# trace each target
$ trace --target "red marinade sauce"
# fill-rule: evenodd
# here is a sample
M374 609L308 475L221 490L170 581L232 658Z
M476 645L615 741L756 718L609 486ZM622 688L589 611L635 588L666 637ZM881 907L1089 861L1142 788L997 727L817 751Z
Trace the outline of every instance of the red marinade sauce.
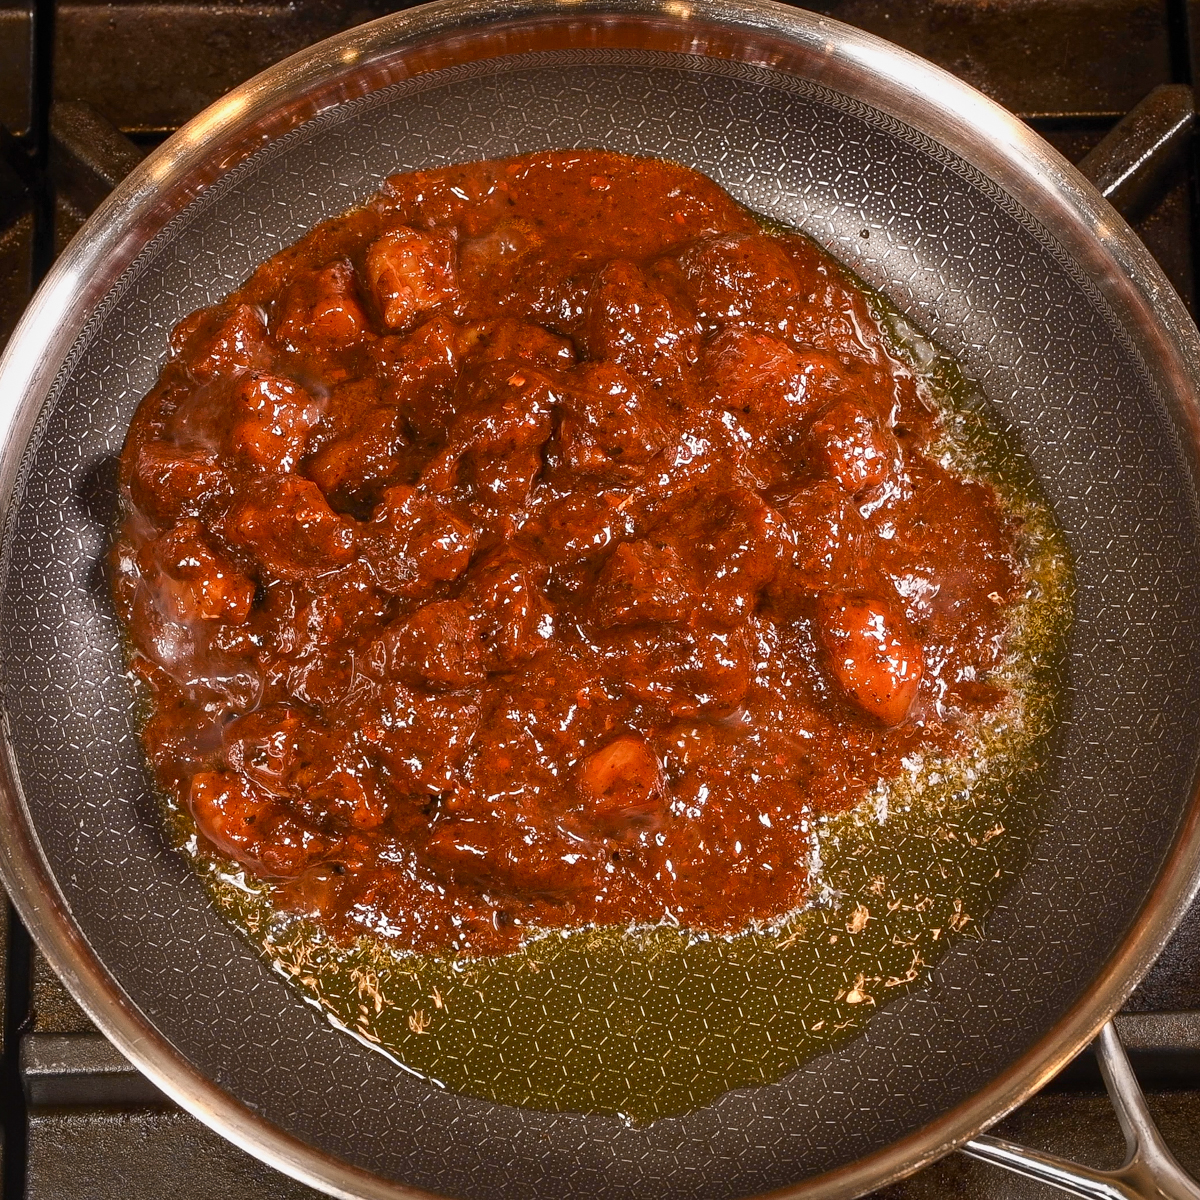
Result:
M816 818L852 807L914 752L952 749L965 727L1005 696L989 676L1003 662L1008 608L1023 589L1014 524L990 486L966 480L928 456L938 419L852 276L804 236L767 230L710 179L670 162L571 150L395 175L366 206L325 223L267 262L231 297L180 322L159 380L136 412L120 464L126 514L114 556L114 594L154 710L142 736L158 786L194 817L202 843L271 885L278 906L314 917L338 940L369 933L422 952L508 953L534 930L669 922L728 934L779 918L806 901Z

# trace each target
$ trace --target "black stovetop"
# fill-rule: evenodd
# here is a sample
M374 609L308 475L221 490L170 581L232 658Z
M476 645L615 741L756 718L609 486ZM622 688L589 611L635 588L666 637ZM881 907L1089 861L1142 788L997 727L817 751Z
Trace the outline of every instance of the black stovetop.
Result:
M315 40L398 7L375 0L0 0L0 347L11 331L34 286L95 204L140 155L235 83ZM0 948L4 971L0 1106L3 1139L2 1200L65 1198L290 1200L316 1195L233 1148L161 1097L103 1039L64 991L11 913ZM1070 158L1080 159L1126 111L1159 83L1200 81L1200 0L815 0L809 6L891 39L944 66L1021 115ZM1164 1134L1184 1166L1200 1176L1200 911L1195 908L1126 1008L1119 1026ZM1087 1054L994 1132L1100 1166L1116 1166L1124 1144ZM1180 179L1136 228L1190 307L1198 300L1200 174L1194 153ZM877 1195L877 1200L1050 1197L1059 1193L957 1155Z

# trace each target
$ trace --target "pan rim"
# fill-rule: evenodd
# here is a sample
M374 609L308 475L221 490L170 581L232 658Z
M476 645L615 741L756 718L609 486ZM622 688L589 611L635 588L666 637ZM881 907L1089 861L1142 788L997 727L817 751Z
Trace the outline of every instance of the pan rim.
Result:
M1165 389L1194 474L1200 457L1200 337L1177 296L1136 236L1086 180L1022 123L966 84L901 49L840 23L763 0L583 0L568 9L572 18L647 18L681 29L719 29L790 42L819 64L817 80L834 86L839 73L870 72L880 84L870 103L916 126L995 180L1008 172L1026 188L1020 198L1039 219L1049 214L1071 234L1107 295L1117 292L1155 349L1171 386ZM143 238L138 223L162 218L164 204L178 203L178 180L216 170L189 198L210 187L263 144L287 131L269 122L280 117L292 127L357 95L347 81L407 49L460 29L465 34L563 13L551 0L440 0L328 39L258 75L209 107L155 152L114 192L58 261L28 309L0 363L0 490L6 507L41 406L82 326L97 297L80 284L97 275L102 296L116 279L95 268L112 256L130 262L166 219ZM395 1200L429 1196L428 1192L384 1180L287 1134L207 1079L158 1033L83 939L35 839L6 738L0 777L0 873L23 920L73 994L105 1034L172 1099L231 1141L286 1173L334 1195ZM1094 1037L1151 965L1200 886L1200 795L1195 789L1166 865L1120 947L1078 1003L1038 1043L981 1091L930 1124L865 1158L769 1194L778 1197L853 1197L909 1174L967 1140L1028 1098ZM920 122L902 104L915 93L924 105ZM238 157L216 161L211 155L232 145ZM376 77L365 90L387 85Z

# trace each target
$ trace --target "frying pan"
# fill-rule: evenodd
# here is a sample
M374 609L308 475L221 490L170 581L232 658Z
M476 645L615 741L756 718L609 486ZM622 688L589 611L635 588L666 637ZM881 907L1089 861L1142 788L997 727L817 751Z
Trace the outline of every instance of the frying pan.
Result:
M0 365L0 493L6 501L0 563L0 699L3 709L0 869L24 920L58 972L102 1030L168 1095L238 1144L297 1177L341 1196L611 1197L854 1196L890 1181L960 1144L1027 1097L1097 1034L1159 951L1194 893L1200 871L1195 768L1200 741L1200 511L1200 341L1175 293L1125 224L1083 177L1015 119L960 82L909 54L835 22L756 0L448 0L369 24L303 52L228 94L151 155L94 215L38 292ZM1025 446L1073 548L1078 582L1063 722L1045 765L1045 813L1023 868L974 940L961 941L937 966L928 984L880 1010L860 1037L768 1086L731 1091L701 1110L634 1128L613 1117L506 1107L441 1090L327 1026L217 915L199 882L167 845L141 763L128 684L101 564L113 517L111 466L137 402L154 380L175 321L235 287L255 265L320 221L362 200L395 170L576 145L664 155L703 170L756 210L808 231L955 355Z

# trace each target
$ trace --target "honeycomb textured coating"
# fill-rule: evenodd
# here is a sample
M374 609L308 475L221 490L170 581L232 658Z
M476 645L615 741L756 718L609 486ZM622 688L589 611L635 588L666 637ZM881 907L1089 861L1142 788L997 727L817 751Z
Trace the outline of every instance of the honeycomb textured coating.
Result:
M421 77L335 109L259 152L186 209L145 250L109 295L70 356L36 430L8 520L0 654L4 703L22 786L41 845L84 936L141 1010L205 1074L285 1130L379 1175L459 1197L735 1197L782 1186L872 1152L944 1113L1006 1068L1076 1001L1126 931L1169 850L1196 758L1198 717L1197 509L1183 455L1149 373L1084 276L1033 220L971 168L886 115L785 75L737 64L628 51L575 51L494 61ZM930 985L879 1011L862 1037L770 1086L727 1093L708 1108L636 1128L612 1118L501 1107L439 1090L329 1026L216 915L201 884L166 844L143 768L102 561L114 520L113 466L134 408L156 379L176 320L231 291L260 263L322 220L366 199L391 172L574 145L662 155L702 170L752 208L808 231L950 350L1023 440L1070 540L1079 578L1066 719L1051 766L1052 804L1027 866L976 941L965 941L940 963Z

